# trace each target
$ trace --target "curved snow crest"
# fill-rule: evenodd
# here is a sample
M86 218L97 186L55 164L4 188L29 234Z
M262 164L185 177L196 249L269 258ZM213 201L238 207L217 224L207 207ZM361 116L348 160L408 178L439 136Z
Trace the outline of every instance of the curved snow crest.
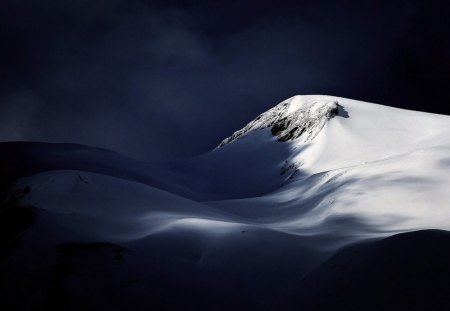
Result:
M282 142L296 139L300 139L304 143L312 141L322 129L328 120L339 114L340 108L343 108L336 99L331 98L328 96L302 96L298 95L290 98L284 101L260 115L241 129L235 132L229 137L223 140L217 148L219 148L240 138L255 130L267 128L271 128L272 134L277 137L277 140Z

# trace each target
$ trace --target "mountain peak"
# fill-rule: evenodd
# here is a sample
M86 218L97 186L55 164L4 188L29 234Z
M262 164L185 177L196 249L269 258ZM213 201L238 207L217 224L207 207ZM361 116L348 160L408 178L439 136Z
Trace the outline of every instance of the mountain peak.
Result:
M277 137L277 140L282 142L296 139L300 139L304 142L308 142L315 138L327 121L337 115L348 116L343 108L339 103L337 99L329 96L316 96L312 95L306 96L297 95L286 100L258 116L243 128L235 132L220 143L218 147L219 148L240 138L255 130L267 128L270 128L273 135Z

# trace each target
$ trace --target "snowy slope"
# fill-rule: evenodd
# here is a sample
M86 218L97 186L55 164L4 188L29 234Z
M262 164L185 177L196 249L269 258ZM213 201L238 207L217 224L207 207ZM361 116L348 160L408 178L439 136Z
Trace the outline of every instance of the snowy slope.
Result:
M57 305L55 286L76 301L89 301L92 297L77 285L88 282L98 290L105 286L102 278L83 270L93 260L108 268L101 272L111 276L110 287L95 299L110 308L120 310L130 305L136 309L161 308L160 304L179 309L187 304L194 309L230 309L243 306L249 309L278 309L280 301L290 304L296 301L295 289L301 287L303 277L342 246L368 239L421 229L450 229L450 152L450 117L404 110L337 97L314 95L292 97L280 103L225 139L216 149L194 158L170 163L144 163L105 150L73 145L28 143L0 145L3 169L11 176L19 177L18 186L32 188L24 200L39 210L36 223L25 232L21 246L6 258L8 265L0 268L24 292L31 290L20 287L30 278L45 284L40 287ZM44 281L61 262L73 268L58 278L58 286ZM68 259L57 250L73 247L73 242L81 243ZM184 292L176 302L170 297L173 290ZM31 263L35 251L43 252L42 258ZM119 266L114 263L118 256L126 259ZM40 305L41 294L35 293L35 304ZM11 293L12 304L20 299ZM0 291L12 290L0 284ZM111 302L110 297L121 300Z
M346 99L326 96L301 96L289 100L294 103L298 101L319 105L337 102L346 110L346 117L337 116L328 120L323 128L311 142L305 142L299 139L283 143L290 145L291 152L285 164L295 168L295 173L285 186L263 197L211 203L227 210L232 210L241 215L251 215L274 226L295 232L310 230L319 232L333 230L341 232L355 230L360 234L380 234L427 228L449 229L450 210L447 206L450 196L447 190L450 183L450 158L448 154L450 147L450 117L410 111Z
M85 150L46 152L46 158L55 153L60 164L56 169L79 170L103 174L155 187L179 197L184 197L215 208L228 215L238 223L245 222L291 234L325 234L360 236L380 236L410 230L430 228L448 229L449 210L446 205L450 200L447 187L450 183L449 151L450 117L404 110L342 98L326 96L295 96L274 107L225 140L218 148L206 154L181 162L165 164L161 166L133 161L108 154L107 159L97 151ZM30 185L33 190L31 204L40 205L34 199L41 190L51 186L35 187L36 179L27 179L21 183ZM61 189L59 196L66 196L69 189ZM297 133L286 139L286 133ZM56 198L55 194L40 197ZM144 201L151 201L152 193ZM215 219L223 221L220 214ZM173 207L166 207L169 214ZM193 212L186 210L186 217ZM94 192L106 192L97 188ZM55 159L47 160L54 165ZM47 174L64 174L59 172Z

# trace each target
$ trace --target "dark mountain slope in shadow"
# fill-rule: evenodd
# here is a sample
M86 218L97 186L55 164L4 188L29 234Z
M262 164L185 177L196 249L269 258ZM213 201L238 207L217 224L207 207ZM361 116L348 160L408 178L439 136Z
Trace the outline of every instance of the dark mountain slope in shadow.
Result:
M333 256L305 278L298 292L299 299L295 304L303 310L450 310L450 232L438 230L424 230L395 235L382 240L360 243L346 247Z
M280 187L285 179L280 173L280 168L284 161L289 155L289 145L277 143L268 131L260 131L249 135L252 139L243 139L232 145L190 159L171 162L157 163L140 161L106 149L75 144L57 143L23 142L10 142L0 143L0 173L12 180L23 177L54 170L77 170L101 174L146 184L180 196L198 201L204 201L250 197L263 195Z
M167 164L140 161L103 148L96 148L77 144L59 143L24 142L6 142L0 144L0 173L5 177L13 181L19 178L29 176L48 171L61 170L76 170L101 174L145 184L189 198L196 198L196 192L182 184L183 177L179 173L168 168Z
M105 149L91 147L75 144L28 142L6 142L0 144L0 169L3 175L7 175L12 179L33 175L42 172L54 170L80 170L99 173L111 176L138 181L144 181L144 175L137 170L147 170L151 169L151 164L142 162L136 160Z

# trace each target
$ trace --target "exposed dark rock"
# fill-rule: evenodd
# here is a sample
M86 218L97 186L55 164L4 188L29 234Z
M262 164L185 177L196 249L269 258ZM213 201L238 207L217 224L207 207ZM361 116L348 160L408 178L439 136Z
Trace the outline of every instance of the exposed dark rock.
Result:
M34 223L37 215L37 210L31 206L22 203L23 198L32 190L28 187L18 188L12 180L3 178L0 182L0 259L5 256L14 249L15 246L19 243L23 233Z
M331 101L326 98L320 98L313 102L305 102L300 105L297 101L291 109L291 105L294 98L280 104L257 117L243 128L235 132L229 137L223 140L218 147L219 148L244 136L251 131L266 128L270 128L272 135L276 136L278 141L283 142L296 139L300 139L304 142L308 142L312 140L316 137L328 120L338 115L348 118L348 114L342 106L336 101Z

